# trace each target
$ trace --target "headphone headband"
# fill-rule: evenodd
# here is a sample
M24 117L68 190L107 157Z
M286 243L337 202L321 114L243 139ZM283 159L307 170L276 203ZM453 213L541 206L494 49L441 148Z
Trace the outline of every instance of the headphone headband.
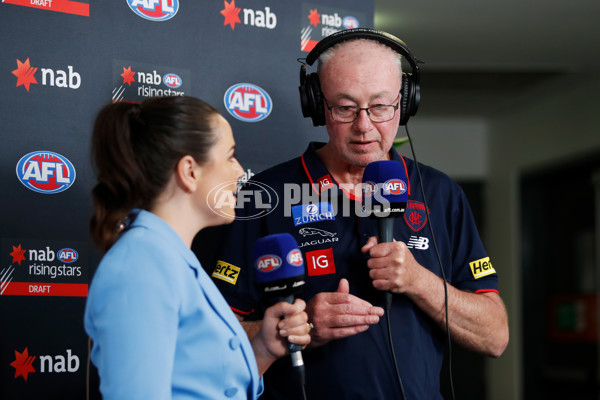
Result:
M376 41L389 47L406 58L407 61L418 78L418 70L419 72L418 62L412 54L405 43L400 39L386 32L376 30L367 28L355 28L336 32L324 38L318 42L306 58L306 63L311 66L320 56L323 53L332 47L344 41L359 39L367 39Z
M342 42L359 39L366 39L376 41L390 48L405 58L412 69L411 73L403 72L401 94L401 111L400 125L405 125L411 115L415 115L420 102L420 93L418 60L412 54L404 42L391 34L373 29L365 28L357 28L335 32L319 41L307 56L300 70L300 87L299 87L302 110L304 117L311 117L315 127L325 125L325 118L323 100L318 73L306 74L306 65L311 66L325 51Z

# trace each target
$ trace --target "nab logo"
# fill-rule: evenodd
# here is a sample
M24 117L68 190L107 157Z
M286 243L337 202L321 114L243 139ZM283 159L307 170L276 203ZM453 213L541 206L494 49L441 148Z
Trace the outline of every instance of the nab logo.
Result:
M406 192L407 186L405 182L399 179L390 179L384 183L383 188L384 194L391 194L398 195L402 194Z
M265 7L265 11L249 9L243 9L244 25L249 25L255 27L261 28L274 29L277 25L277 18L276 14L271 12L269 7ZM224 18L224 22L223 26L230 25L231 29L235 30L236 23L242 23L239 15L242 9L238 7L236 7L235 0L228 2L224 0L224 9L219 12Z
M224 103L227 110L232 116L239 120L246 122L257 122L263 120L268 117L272 110L272 102L270 97L267 92L258 86L248 83L240 83L230 87L226 92L224 98Z
M54 86L62 88L78 89L81 85L81 75L74 70L74 66L67 66L67 71L61 70L55 70L48 68L41 68L42 81L41 84L45 86ZM35 76L38 69L37 67L31 67L30 59L28 57L24 63L17 59L17 69L10 72L17 77L16 87L23 85L28 92L29 91L31 84L39 84Z
M78 260L78 253L76 250L69 248L64 248L60 250L59 251L57 256L60 261L66 263L72 263Z
M179 7L179 0L126 0L131 10L139 16L150 21L165 21L171 19L177 14Z
M279 268L282 264L282 259L275 255L266 255L259 258L256 262L256 267L258 271L265 272L271 272Z
M297 249L294 249L288 253L287 258L288 263L294 266L302 266L303 264L303 260L301 252Z
M39 355L39 373L74 373L78 371L80 366L80 360L78 356L72 353L72 349L66 349L66 356L62 355ZM34 367L34 362L38 356L30 356L26 346L23 352L14 351L15 359L10 365L15 369L15 379L21 375L26 382L28 378L28 374L38 372Z
M57 153L46 151L36 151L23 156L19 161L16 168L16 173L21 183L29 189L39 193L48 194L53 194L62 192L66 190L74 183L76 176L75 168L71 162L65 157Z
M182 84L182 80L180 76L176 74L172 73L169 73L164 75L163 79L163 83L167 86L171 88L179 88Z

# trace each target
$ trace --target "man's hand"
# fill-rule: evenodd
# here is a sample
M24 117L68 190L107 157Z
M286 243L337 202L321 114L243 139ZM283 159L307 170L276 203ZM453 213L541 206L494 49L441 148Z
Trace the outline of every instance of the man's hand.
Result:
M396 293L405 293L413 289L414 283L418 281L420 275L423 271L423 267L417 263L406 244L402 242L378 243L377 237L371 237L363 247L362 252L370 255L367 265L370 270L369 275L372 280L373 285L376 289Z
M323 292L316 295L308 302L306 310L310 322L314 327L310 333L312 338L311 346L318 346L326 343L333 339L337 339L347 337L367 330L371 324L375 324L379 322L379 318L384 315L384 310L380 307L373 306L368 302L353 295L349 294L349 282L345 279L341 279L338 288L336 292Z

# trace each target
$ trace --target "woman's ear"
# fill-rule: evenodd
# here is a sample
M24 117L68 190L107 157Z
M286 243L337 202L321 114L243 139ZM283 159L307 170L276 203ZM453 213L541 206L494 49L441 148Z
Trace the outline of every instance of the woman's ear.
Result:
M201 168L193 157L189 155L186 155L179 160L177 164L175 173L177 180L178 184L187 192L194 192L197 188L200 181L201 172Z

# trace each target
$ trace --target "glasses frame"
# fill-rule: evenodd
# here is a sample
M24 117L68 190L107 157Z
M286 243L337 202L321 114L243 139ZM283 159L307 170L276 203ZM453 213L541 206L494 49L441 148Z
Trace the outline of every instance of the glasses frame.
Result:
M339 123L353 123L357 119L359 114L361 110L365 110L369 118L372 122L377 123L387 122L393 119L399 107L401 97L401 93L399 92L397 99L396 105L390 104L380 104L368 107L345 106L333 105L335 106L330 106L327 100L323 97L326 107L329 110L332 120ZM373 120L370 110L382 106L389 107L393 107L394 112L390 118L386 120L378 121ZM339 121L335 119L333 112L333 108L339 108L341 107L346 108L350 108L355 110L355 114L354 118L350 121Z

